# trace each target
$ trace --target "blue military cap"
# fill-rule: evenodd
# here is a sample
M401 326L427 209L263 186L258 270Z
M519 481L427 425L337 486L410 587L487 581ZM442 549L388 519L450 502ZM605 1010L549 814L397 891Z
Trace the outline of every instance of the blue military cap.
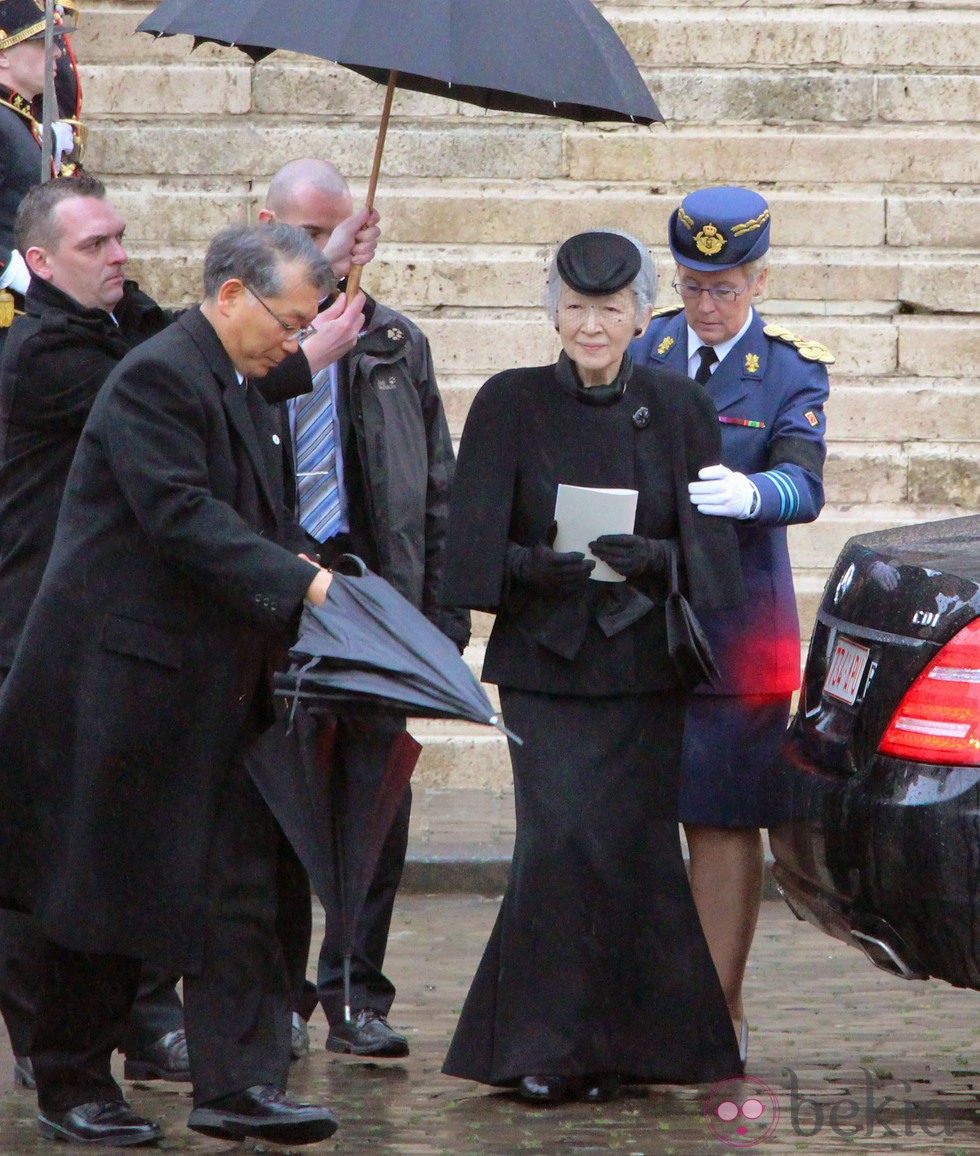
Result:
M766 200L754 191L739 187L714 187L696 191L686 196L670 218L668 232L671 251L677 263L696 270L725 270L754 261L768 251L770 236L770 212Z

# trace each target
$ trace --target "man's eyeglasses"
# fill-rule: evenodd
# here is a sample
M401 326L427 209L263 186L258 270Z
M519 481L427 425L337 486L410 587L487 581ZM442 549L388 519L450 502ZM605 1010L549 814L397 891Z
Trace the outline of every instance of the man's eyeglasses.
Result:
M283 340L302 342L316 332L316 327L312 324L299 328L286 322L272 310L262 297L249 286L244 286L273 319L277 321L283 331Z
M730 304L736 300L749 288L750 282L738 290L733 288L716 286L705 288L691 282L679 282L673 281L672 286L685 302L699 302L701 293L707 293L711 299L717 303Z

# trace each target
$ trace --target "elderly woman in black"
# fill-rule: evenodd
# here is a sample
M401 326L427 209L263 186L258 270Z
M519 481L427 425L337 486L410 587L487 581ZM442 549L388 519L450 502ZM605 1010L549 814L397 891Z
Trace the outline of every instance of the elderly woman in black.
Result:
M453 493L444 594L447 603L496 612L482 676L498 684L506 723L525 743L510 746L516 793L517 835L509 885L443 1067L445 1073L516 1090L529 1101L609 1100L623 1082L711 1082L742 1070L731 1021L693 905L678 838L677 795L685 700L667 652L664 608L672 544L676 544L690 600L705 609L738 604L742 589L734 535L726 521L702 516L688 501L687 483L720 457L718 415L703 389L681 374L634 367L626 345L649 321L656 279L648 252L622 233L594 230L569 239L558 249L549 278L549 310L564 347L557 364L506 371L488 380L474 400L463 434ZM625 583L594 581L593 558L552 549L558 484L638 491L634 533L601 535L589 550L627 579Z

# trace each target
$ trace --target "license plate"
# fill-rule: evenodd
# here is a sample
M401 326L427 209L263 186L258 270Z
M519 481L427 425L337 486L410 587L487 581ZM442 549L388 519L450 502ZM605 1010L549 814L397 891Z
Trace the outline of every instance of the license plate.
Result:
M824 686L825 693L852 706L856 700L870 652L869 648L860 645L840 635L836 642Z

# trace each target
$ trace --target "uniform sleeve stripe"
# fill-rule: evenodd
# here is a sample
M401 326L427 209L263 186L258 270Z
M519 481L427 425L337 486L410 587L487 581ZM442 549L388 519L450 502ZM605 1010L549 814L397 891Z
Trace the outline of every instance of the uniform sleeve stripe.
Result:
M793 480L778 470L771 470L767 474L779 492L781 505L779 517L780 521L787 521L794 517L799 510L800 500L799 492Z

